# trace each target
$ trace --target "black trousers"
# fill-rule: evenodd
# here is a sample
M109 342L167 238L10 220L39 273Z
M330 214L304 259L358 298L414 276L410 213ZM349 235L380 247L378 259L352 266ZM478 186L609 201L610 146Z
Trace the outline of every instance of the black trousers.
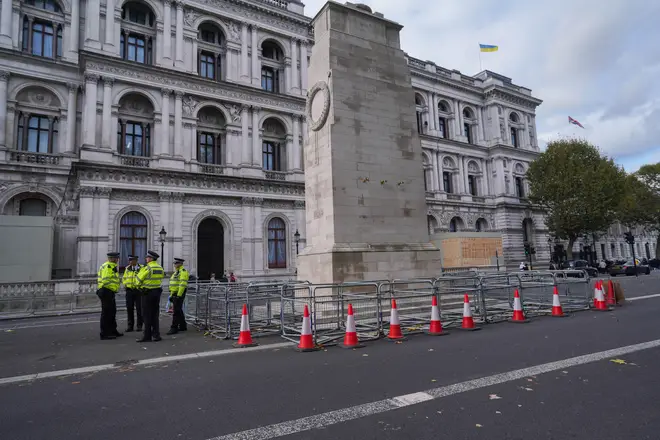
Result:
M137 327L140 328L143 326L142 303L140 290L136 289L132 289L126 288L126 302L128 323L127 326L128 328L133 329L134 327L135 311L137 315Z
M142 291L142 309L144 321L144 331L143 335L144 339L148 339L160 337L159 321L160 307L160 300L162 291L162 287L155 289L150 289Z
M115 293L106 288L102 288L97 291L97 295L101 301L100 333L104 336L111 336L117 334L116 311L116 306Z
M173 310L173 316L171 328L174 329L183 330L187 329L187 325L185 320L185 316L183 311L183 307L185 296L185 292L183 296L172 296Z

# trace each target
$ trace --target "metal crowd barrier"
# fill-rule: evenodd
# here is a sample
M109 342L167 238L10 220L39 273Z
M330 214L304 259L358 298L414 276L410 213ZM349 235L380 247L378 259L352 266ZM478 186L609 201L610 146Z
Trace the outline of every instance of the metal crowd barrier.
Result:
M480 278L467 272L454 272L435 279L433 283L433 286L438 295L438 304L442 323L444 327L450 328L461 324L463 313L464 295L468 293L472 307L475 322L483 322L483 309L482 298L480 290Z
M397 310L402 332L405 335L422 332L430 324L432 298L437 295L433 279L421 280L397 280L384 282L379 285L379 295L381 299L382 321L384 327L389 327L389 319L391 312L391 299L396 300L397 306Z

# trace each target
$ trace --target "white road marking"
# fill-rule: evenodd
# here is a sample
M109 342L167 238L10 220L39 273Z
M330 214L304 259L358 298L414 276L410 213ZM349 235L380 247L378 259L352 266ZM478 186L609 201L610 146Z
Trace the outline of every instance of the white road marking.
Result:
M632 301L660 297L660 294L651 294L653 295L648 295L636 297L632 297L626 298L626 301Z
M29 329L34 328L53 327L70 325L83 324L94 324L98 325L98 319L93 320L81 321L73 321L53 323L49 324L44 323L32 325L0 326L0 331L12 330Z
M297 433L318 429L345 422L386 412L432 400L508 382L513 381L527 377L551 372L598 361L660 346L660 339L643 343L631 345L539 365L504 373L419 392L332 411L298 419L235 433L214 437L207 440L263 440L277 438Z
M290 342L281 342L283 343L267 344L253 347L225 349L217 350L154 358L137 361L136 363L128 364L130 366L139 366L166 363L208 357L215 357L243 353L283 348L294 344ZM90 373L125 368L127 364L105 364L101 365L76 368L24 375L4 378L0 378L0 385L32 381L40 379Z

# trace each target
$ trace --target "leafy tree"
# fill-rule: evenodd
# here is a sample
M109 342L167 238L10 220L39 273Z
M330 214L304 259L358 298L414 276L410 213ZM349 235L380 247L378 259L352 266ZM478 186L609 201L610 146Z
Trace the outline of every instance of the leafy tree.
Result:
M615 164L613 160L602 155L597 148L585 140L573 138L553 141L549 143L546 150L531 164L527 174L531 189L530 200L547 210L546 223L551 233L560 238L568 241L567 256L571 260L573 245L580 236L596 234L607 229L612 222L617 219L625 191L625 172Z
M648 230L660 233L660 167L660 163L643 165L634 175L634 182L628 182L627 193L627 200L622 207L621 212L622 223L629 225L634 222L643 226ZM659 233L656 243L656 258L660 258L660 235Z

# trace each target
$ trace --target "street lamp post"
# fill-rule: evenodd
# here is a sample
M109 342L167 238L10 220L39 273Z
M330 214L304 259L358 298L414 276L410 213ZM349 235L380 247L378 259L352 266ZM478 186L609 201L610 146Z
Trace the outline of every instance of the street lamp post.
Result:
M294 239L296 247L296 255L300 254L299 253L299 248L300 234L297 228L294 234Z
M161 230L159 233L159 239L161 246L161 262L164 262L164 245L167 234L163 226L162 228L161 226Z

